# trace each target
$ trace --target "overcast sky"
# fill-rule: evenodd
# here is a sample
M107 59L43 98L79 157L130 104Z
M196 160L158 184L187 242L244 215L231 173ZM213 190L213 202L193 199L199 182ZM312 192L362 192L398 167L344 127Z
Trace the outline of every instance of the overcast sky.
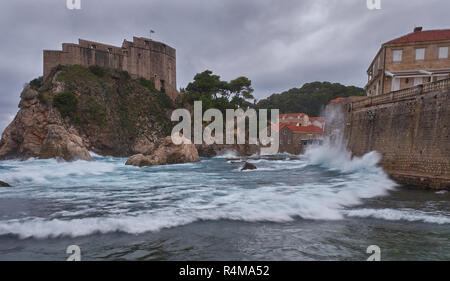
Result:
M368 10L366 0L81 0L81 10L70 10L66 8L66 0L7 0L0 3L0 126L0 133L12 119L16 112L23 84L42 75L42 49L60 50L63 42L76 42L80 38L121 46L123 39L132 40L132 36L148 36L150 28L156 31L152 36L154 40L165 42L177 50L177 70L178 88L186 86L196 73L209 69L228 81L242 75L251 78L257 99L314 81L330 81L350 85L363 86L367 80L365 72L370 62L382 43L412 31L415 26L423 26L425 30L450 28L448 13L450 9L450 0L381 0L381 10Z

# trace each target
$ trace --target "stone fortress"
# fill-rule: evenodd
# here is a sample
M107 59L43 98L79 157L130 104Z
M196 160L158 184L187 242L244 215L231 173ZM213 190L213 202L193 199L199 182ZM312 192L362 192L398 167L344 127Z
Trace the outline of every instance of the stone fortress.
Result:
M52 50L44 50L43 55L44 67L43 71L44 79L50 74L52 69L59 65L81 65L87 67L94 65L128 72L132 78L144 78L153 81L156 89L160 91L163 89L168 96L175 100L178 93L176 86L176 50L163 43L142 37L133 37L133 42L124 40L121 47L114 46L96 42L79 39L79 44L67 43L62 43L62 51Z

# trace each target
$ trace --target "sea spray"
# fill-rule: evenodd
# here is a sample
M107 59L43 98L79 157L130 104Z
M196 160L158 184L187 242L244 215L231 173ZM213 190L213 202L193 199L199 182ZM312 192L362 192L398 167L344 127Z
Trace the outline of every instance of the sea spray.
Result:
M13 171L19 187L12 191L2 191L1 196L5 198L19 198L24 201L34 200L31 208L8 214L8 219L0 220L0 235L13 234L23 238L30 237L40 238L62 236L82 236L96 233L123 232L135 234L183 225L202 220L268 221L281 223L298 219L321 220L338 220L345 219L347 209L361 204L363 199L382 195L394 185L379 168L368 166L364 169L349 170L345 173L321 166L310 160L273 161L257 160L260 170L245 174L235 171L239 164L232 164L221 158L206 159L199 163L172 166L150 167L143 169L124 167L122 158L102 158L94 162L79 161L70 163L65 166L51 160L28 160L25 165L9 162L9 169ZM37 173L38 169L47 171L43 175L20 179L18 173ZM75 168L79 171L77 175L70 171ZM351 162L355 159L346 159Z
M229 153L195 163L140 168L124 166L125 159L95 156L96 162L78 161L61 164L53 160L0 161L0 177L13 179L17 189L0 191L0 198L10 198L21 201L32 207L3 215L0 220L0 235L16 235L22 238L41 238L63 236L82 236L98 233L123 232L137 234L156 231L206 220L226 220L283 223L299 219L316 220L339 220L360 216L391 219L385 215L378 215L365 211L353 211L364 207L364 199L386 195L396 185L377 165L380 159L379 153L372 152L360 157L352 157L338 131L332 137L324 140L323 145L310 145L301 159L269 161L264 159L250 160L257 163L258 169L248 173L239 172L240 164L227 162L225 158L233 156ZM423 222L446 222L441 218L433 219L432 213ZM420 216L413 219L420 220Z

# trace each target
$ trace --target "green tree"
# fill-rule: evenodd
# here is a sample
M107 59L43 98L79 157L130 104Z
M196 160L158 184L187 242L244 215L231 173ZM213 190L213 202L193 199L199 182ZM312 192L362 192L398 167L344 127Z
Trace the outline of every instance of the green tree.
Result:
M253 105L246 100L254 99L253 94L253 89L251 86L251 80L242 76L228 82L226 81L222 81L218 75L214 75L212 71L207 70L194 76L194 81L188 84L188 85L183 91L186 101L192 103L195 101L202 101L204 111L210 108L217 108L223 112L227 109L234 109L251 105Z
M253 99L254 100L253 92L254 90L251 86L251 80L250 80L246 77L242 76L230 81L229 84L228 88L230 93L231 99L231 104L235 107L242 107L249 106L249 102L247 100Z

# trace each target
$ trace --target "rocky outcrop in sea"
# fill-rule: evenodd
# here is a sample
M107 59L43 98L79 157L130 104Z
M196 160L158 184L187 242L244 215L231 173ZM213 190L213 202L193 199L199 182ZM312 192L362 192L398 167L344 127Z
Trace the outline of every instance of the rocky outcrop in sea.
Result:
M126 165L130 165L142 167L147 166L162 165L183 163L192 162L199 162L200 160L198 152L194 144L187 144L175 145L172 140L170 136L168 136L160 141L152 150L148 151L147 155L141 154L133 155L127 160Z
M161 139L170 134L171 124L170 115L173 104L169 97L163 93L156 91L148 80L131 79L127 73L108 69L94 70L74 65L55 68L44 82L41 78L33 80L23 89L17 115L3 133L0 143L0 159L57 158L68 161L77 160L94 160L88 151L92 151L100 155L109 155L119 157L126 157L140 153L147 154L154 149L154 145Z

